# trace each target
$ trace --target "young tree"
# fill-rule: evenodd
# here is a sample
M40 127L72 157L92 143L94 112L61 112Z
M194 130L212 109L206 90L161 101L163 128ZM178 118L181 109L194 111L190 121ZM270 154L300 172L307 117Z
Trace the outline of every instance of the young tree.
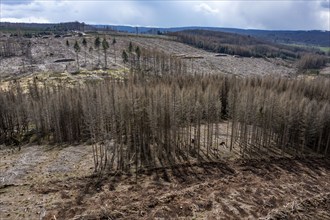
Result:
M138 61L140 60L141 52L139 46L137 46L135 50L135 51Z
M131 53L132 53L133 49L133 47L132 42L129 43L128 52Z
M123 62L126 63L128 62L128 55L126 51L124 50L123 49L122 56Z
M116 62L116 49L115 44L117 43L115 38L113 38L112 43L112 44L114 48L115 64Z
M100 63L100 48L101 42L99 36L95 39L94 44L95 47L98 51L98 63Z
M139 46L137 46L135 50L136 55L137 59L138 70L140 67L140 60L141 52Z
M78 42L76 41L75 40L74 49L76 53L77 65L77 66L79 72L79 57L80 47Z
M104 53L105 64L105 68L107 68L107 50L109 49L109 45L105 37L102 42L102 46Z
M87 47L88 46L87 43L86 39L84 38L83 37L82 44L84 47L84 51L85 65L84 63L85 67L87 62L86 61Z
M66 46L69 47L70 47L70 44L68 40L66 40Z

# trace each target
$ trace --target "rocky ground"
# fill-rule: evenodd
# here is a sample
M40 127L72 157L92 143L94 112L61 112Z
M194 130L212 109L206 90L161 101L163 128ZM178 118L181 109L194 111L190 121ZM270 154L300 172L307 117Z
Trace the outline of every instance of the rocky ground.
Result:
M6 148L1 149L0 171L0 211L2 220L11 219L330 219L330 161L324 158L306 158L247 160L230 160L197 164L187 164L173 168L146 170L140 172L137 178L134 173L129 175L114 171L107 175L100 177L93 175L92 146L84 145L61 147L30 146L24 147L19 151Z

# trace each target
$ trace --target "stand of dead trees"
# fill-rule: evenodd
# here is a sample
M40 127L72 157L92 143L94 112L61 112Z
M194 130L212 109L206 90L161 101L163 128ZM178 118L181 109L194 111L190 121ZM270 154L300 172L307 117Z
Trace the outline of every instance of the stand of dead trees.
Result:
M244 78L223 75L195 76L186 74L186 67L179 59L167 56L156 51L147 51L134 48L128 55L131 68L129 76L123 80L107 80L100 82L92 82L70 88L63 84L58 86L40 85L36 80L25 89L17 82L13 82L9 90L0 91L0 143L19 144L35 141L50 143L82 143L88 141L93 144L93 153L96 171L111 169L127 171L158 167L170 166L187 162L213 161L222 157L220 147L225 144L229 151L236 151L245 158L257 158L278 155L291 155L298 156L314 153L329 155L330 135L330 80L322 78L312 80L292 79L281 77L252 77ZM226 125L226 133L220 133L220 125Z
M29 39L25 39L21 37L17 37L16 39L9 38L5 40L0 40L0 60L7 57L17 56L21 57L21 63L22 67L21 72L27 72L27 65L32 65L34 61L33 59L32 52L32 45L30 40Z

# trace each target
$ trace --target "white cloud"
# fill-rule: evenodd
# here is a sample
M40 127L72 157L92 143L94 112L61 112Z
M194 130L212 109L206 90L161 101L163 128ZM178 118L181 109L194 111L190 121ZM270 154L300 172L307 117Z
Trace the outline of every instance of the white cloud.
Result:
M33 17L32 15L32 17L16 18L9 18L11 17L5 18L0 18L1 22L8 22L21 23L25 22L34 23L49 23L50 21L44 18L37 17Z
M211 14L215 14L219 12L220 11L216 8L213 8L209 6L209 5L205 3L201 3L201 4L195 6L195 10L198 12L202 12Z
M12 5L27 4L31 3L33 0L1 0L2 5L3 4Z

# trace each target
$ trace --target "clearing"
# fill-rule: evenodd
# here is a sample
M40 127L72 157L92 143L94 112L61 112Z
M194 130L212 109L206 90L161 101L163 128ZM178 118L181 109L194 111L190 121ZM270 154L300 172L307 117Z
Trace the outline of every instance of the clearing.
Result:
M92 147L88 145L80 145L60 148L56 147L52 148L44 146L24 146L21 151L1 149L0 176L1 181L0 190L1 197L0 210L2 220L11 219L167 219L280 219L290 218L309 219L330 219L330 215L328 211L330 207L330 162L325 158L277 158L258 160L230 160L219 162L211 162L198 164L186 164L170 168L162 168L142 171L136 180L135 175L128 175L115 171L109 175L101 178L93 175Z

